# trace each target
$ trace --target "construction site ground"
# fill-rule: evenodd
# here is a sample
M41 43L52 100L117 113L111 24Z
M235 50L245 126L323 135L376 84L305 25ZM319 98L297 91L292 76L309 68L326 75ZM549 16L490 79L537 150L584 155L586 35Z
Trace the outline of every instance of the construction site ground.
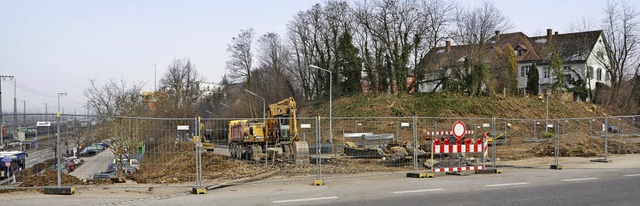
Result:
M144 202L170 200L175 198L183 199L190 195L190 187L159 187L152 185L141 184L139 188L112 188L102 187L78 188L76 194L70 196L46 195L37 189L14 191L10 194L0 195L0 201L8 205L24 205L26 199L30 205L48 204L53 205L109 205L132 204L144 204ZM608 168L612 169L639 168L638 161L640 155L636 154L630 155L611 155L612 163L599 163L589 162L594 158L576 157L561 157L560 162L566 171L576 170ZM266 180L260 180L251 183L208 191L206 195L239 194L252 188L257 188L264 191L283 191L314 190L319 187L311 186L310 181L273 182ZM548 171L549 164L553 163L553 157L534 157L525 159L512 161L502 161L497 165L505 172L497 177L515 175L530 175L534 174L541 175L540 171ZM325 179L326 188L333 188L346 187L352 185L367 185L373 182L385 182L391 184L407 180L403 173L394 174L368 173L365 177L360 174L350 175L346 177L359 177L353 178ZM476 179L489 176L479 175L474 175L470 177L448 176L439 173L435 179L412 180L416 181L425 181L424 185L431 181L461 181L466 178Z
M376 97L360 96L341 98L334 102L334 116L361 116L365 114L384 117L417 115L422 116L474 117L492 115L508 118L540 118L545 105L542 99L533 97L529 98L511 97L502 98L480 97L470 97L454 94L440 94L433 96L404 96L381 95ZM262 162L254 162L231 159L226 149L217 147L214 153L203 153L203 178L206 184L215 184L239 180L256 181L252 177L281 180L313 177L317 175L315 165L298 166L282 161ZM192 184L195 180L195 158L192 145L184 144L169 155L160 155L159 159L146 158L141 163L141 172L127 176L128 181L143 185L153 185ZM508 130L509 138L507 143L497 146L498 165L510 161L525 161L534 158L547 158L554 157L554 138L544 139L533 136L526 126L516 125ZM400 172L413 170L412 160L390 164L381 159L357 159L337 155L336 158L323 158L322 175L335 176L363 173L390 172ZM559 137L559 155L563 158L575 157L582 158L593 158L605 156L604 139L590 134L589 124L582 124L563 130ZM550 118L606 116L607 112L593 104L558 101L550 102ZM623 137L612 135L609 141L608 153L614 155L640 153L640 137L631 135ZM302 115L311 116L328 111L327 105L321 104L315 107L300 108ZM352 122L345 123L335 122L336 130L342 126L353 127ZM423 164L426 158L420 158L419 169L424 169ZM322 142L328 142L327 135L323 135ZM150 153L156 152L160 154L168 151L146 151ZM493 147L489 147L489 156L492 156ZM410 135L401 135L402 138L410 138ZM400 139L406 143L410 139ZM86 174L78 177L86 178ZM39 185L32 183L24 185Z

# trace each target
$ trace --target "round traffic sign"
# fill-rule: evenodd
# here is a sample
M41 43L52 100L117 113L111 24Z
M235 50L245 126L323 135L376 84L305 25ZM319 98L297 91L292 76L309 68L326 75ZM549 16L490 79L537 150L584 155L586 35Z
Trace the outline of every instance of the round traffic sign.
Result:
M5 166L8 167L12 166L11 165L11 163L9 162L5 162Z
M463 138L461 137L464 137L466 132L466 128L463 122L461 121L457 121L453 124L452 128L453 134L455 138L459 140Z

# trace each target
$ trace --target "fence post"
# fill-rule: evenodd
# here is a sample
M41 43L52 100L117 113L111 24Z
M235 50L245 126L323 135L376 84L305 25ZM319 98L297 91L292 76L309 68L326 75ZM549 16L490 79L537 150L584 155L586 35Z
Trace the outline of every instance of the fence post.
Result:
M194 125L195 129L194 130L194 136L192 137L195 142L195 165L196 187L193 188L192 193L195 194L205 194L207 189L202 187L202 177L201 162L202 140L201 130L200 126L201 120L199 116L195 118Z
M496 131L496 119L494 116L492 119L492 131L491 136L493 136L492 143L493 154L492 155L492 161L493 169L497 169L496 164L496 155L497 151L496 144L496 136L497 138Z
M604 147L605 155L605 161L609 162L608 153L608 141L609 137L608 134L609 126L608 121L608 117L605 117L605 127L604 131L605 137L605 149Z
M413 148L413 159L414 169L417 173L418 167L417 148L418 144L417 135L417 117L415 116L414 115L412 120L413 122Z
M320 146L321 140L321 130L320 125L321 127L320 120L320 116L317 116L316 119L316 170L316 180L312 181L314 186L319 186L324 185L322 178L321 165L321 157L320 159L321 151L321 144ZM333 144L332 142L332 146L333 148Z
M561 170L562 168L562 167L559 163L559 137L560 133L559 129L560 125L560 120L556 119L555 121L554 130L554 164L551 165L550 168L551 169Z

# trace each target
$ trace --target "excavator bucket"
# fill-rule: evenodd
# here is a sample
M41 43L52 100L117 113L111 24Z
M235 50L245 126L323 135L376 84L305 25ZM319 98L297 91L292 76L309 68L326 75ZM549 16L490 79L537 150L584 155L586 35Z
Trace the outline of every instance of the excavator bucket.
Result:
M310 163L309 158L309 148L307 142L303 141L297 141L293 143L293 150L295 162L296 165L303 165L308 164Z

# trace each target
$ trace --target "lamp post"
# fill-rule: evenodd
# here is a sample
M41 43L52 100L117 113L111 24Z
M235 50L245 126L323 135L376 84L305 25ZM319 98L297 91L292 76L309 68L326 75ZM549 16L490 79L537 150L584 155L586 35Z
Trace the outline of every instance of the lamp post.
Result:
M329 90L330 96L329 94L330 100L329 99L330 106L329 121L330 138L330 142L333 143L333 139L332 122L332 73L330 70L324 69L314 65L309 65L309 67L315 69L323 71L328 72L330 76L330 86ZM333 145L332 148L333 150Z
M546 112L545 129L545 133L549 132L548 131L548 122L549 116L548 118L549 110L549 93L548 88L545 89L545 93L546 101L545 99L546 105Z
M245 88L245 92L246 92L261 99L263 102L263 121L266 121L266 116L265 103L265 99L258 95L246 89Z
M57 107L58 105L58 111L56 115L57 117L57 124L56 143L56 157L57 165L56 163L57 177L57 186L60 187L61 185L60 163L60 153L59 149L60 143L60 97L63 96L67 95L67 93L63 93L59 92L57 96L58 98L58 102Z

